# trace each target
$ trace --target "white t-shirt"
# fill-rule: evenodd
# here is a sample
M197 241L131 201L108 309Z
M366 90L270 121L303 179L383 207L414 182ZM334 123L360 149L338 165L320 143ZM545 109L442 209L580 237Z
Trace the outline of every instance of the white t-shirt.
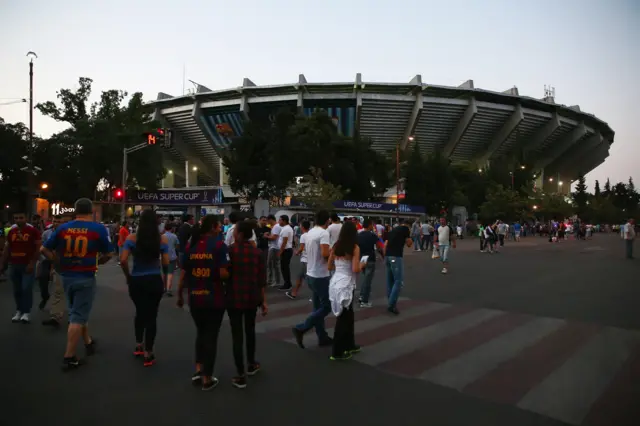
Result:
M277 238L273 240L269 240L269 241L268 245L269 249L280 249L279 240L279 238ZM279 224L275 224L271 230L271 235L278 235L279 237L282 228Z
M289 225L285 225L285 226L281 228L279 235L278 244L278 248L282 247L283 240L286 236L287 240L287 241L285 249L292 249L293 245L293 241L294 233L293 228Z
M307 252L306 248L307 240L307 233L301 235L300 240L300 244L305 246L304 247L300 255L300 262L303 263L307 263Z
M333 224L329 225L326 231L329 233L330 239L330 247L334 247L333 246L337 241L342 227L342 223L331 223Z
M440 226L437 231L438 233L438 244L441 245L449 245L450 243L450 233L451 231L449 226L445 225L446 226Z
M233 224L228 230L226 235L225 238L225 244L229 247L233 244L235 243L234 231L235 229L235 224ZM255 231L252 231L252 236L250 240L256 242L257 240L256 236Z
M327 260L322 256L321 245L330 245L330 237L328 231L317 225L306 234L305 250L307 255L307 275L313 278L324 278L330 276Z
M376 231L378 236L381 237L383 236L384 232L384 226L380 224L376 224Z

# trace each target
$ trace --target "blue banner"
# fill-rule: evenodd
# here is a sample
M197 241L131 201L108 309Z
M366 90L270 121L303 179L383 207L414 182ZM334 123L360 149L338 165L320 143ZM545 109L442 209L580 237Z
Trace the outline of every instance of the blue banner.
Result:
M414 206L401 204L397 206L396 204L375 202L365 202L340 200L333 203L334 207L339 209L364 210L387 212L396 212L396 208L400 213L425 214L425 208L420 206Z
M194 189L185 188L181 189L172 189L152 191L137 191L133 190L126 193L127 203L133 204L174 205L178 205L197 206L223 203L223 193L221 188L203 189Z

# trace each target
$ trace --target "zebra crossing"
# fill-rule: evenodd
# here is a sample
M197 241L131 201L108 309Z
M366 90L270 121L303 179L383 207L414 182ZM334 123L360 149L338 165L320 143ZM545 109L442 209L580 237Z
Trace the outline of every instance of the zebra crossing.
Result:
M640 418L638 404L640 393L640 331L624 329L498 310L404 298L399 303L400 316L388 315L384 299L373 300L374 308L358 309L356 315L356 341L364 350L353 359L388 373L425 381L457 390L465 394L500 403L511 405L574 425L625 425ZM290 328L303 320L312 308L308 300L280 300L274 295L271 299L269 315L258 320L257 332L268 338L294 344ZM332 314L325 321L330 334L335 324L335 318ZM311 342L316 337L310 335L306 338Z

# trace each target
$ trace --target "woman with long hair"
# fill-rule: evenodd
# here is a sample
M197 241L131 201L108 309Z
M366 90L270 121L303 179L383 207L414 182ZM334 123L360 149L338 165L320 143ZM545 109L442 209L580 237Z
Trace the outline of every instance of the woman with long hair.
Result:
M143 356L143 365L147 367L155 364L154 345L157 332L157 318L159 305L164 292L162 273L169 263L167 239L159 233L156 214L152 209L145 209L140 215L139 224L136 233L128 236L121 249L120 256L120 265L126 277L130 297L134 304L136 310L134 322L136 344L133 355L137 357ZM128 258L131 253L133 260L133 266L130 272Z
M227 269L228 263L228 252L221 233L221 227L217 218L212 215L206 215L200 225L193 228L191 239L185 250L182 261L182 269L178 291L177 306L182 307L184 303L183 294L183 289L187 287L190 312L197 330L195 349L195 372L192 377L192 383L207 392L212 389L220 382L213 374L215 364L219 331L224 316L226 300L223 283L229 276Z
M361 262L360 251L357 241L357 228L353 222L345 221L341 228L337 242L333 245L328 264L329 269L335 271L330 281L329 294L332 310L337 319L334 330L333 345L331 360L349 360L353 354L360 351L360 347L355 344L354 324L355 320L353 306L354 293L358 274L366 267L366 260Z

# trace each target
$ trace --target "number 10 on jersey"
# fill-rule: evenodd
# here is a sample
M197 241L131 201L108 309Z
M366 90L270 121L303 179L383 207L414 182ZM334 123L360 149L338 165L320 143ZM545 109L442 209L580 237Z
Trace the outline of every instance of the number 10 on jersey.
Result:
M85 236L79 236L65 235L64 237L66 244L64 253L64 257L78 257L82 258L85 257L88 251L88 238Z

